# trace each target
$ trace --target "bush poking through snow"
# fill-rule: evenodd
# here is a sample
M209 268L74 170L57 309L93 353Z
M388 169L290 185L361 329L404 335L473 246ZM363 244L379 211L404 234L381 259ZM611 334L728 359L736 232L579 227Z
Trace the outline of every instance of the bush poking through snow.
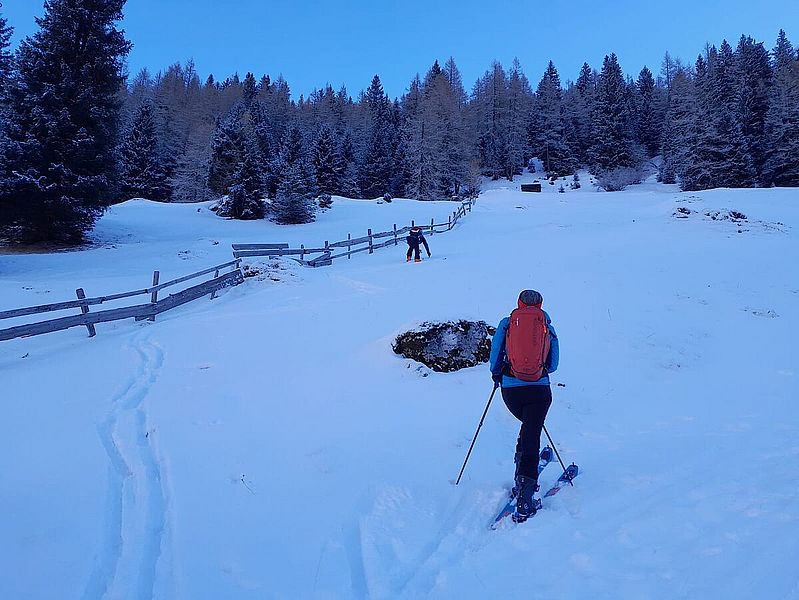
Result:
M624 190L628 185L639 184L643 179L643 174L640 169L631 167L623 167L603 172L597 175L597 179L598 185L608 192Z
M394 352L423 364L437 372L451 372L475 366L488 361L490 353L491 341L490 336L496 331L483 321L471 321L461 320L456 322L432 323L423 323L416 329L399 335L392 345Z
M333 203L332 196L326 193L322 193L324 194L319 195L316 200L317 204L320 209L324 210L332 208Z

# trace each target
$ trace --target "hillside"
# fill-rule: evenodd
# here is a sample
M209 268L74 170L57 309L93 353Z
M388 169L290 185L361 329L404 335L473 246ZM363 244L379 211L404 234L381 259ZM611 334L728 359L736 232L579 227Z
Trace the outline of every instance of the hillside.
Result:
M690 194L650 182L612 195L583 190L522 195L517 182L489 184L471 213L450 233L431 236L432 261L406 265L403 246L313 270L274 260L270 276L250 279L211 302L197 301L149 323L102 324L92 340L80 329L0 344L4 433L0 447L0 598L233 598L794 598L799 592L793 561L799 552L799 409L795 340L799 327L799 209L796 189L716 190ZM132 201L113 208L97 225L92 249L68 253L4 256L0 261L0 306L5 308L72 298L76 286L96 295L146 285L154 268L174 277L230 258L230 242L288 241L311 244L415 219L421 223L452 211L451 203L338 201L317 223L296 227L225 221L198 206ZM486 529L512 477L517 422L496 398L460 486L452 485L492 386L486 366L448 374L431 373L391 353L393 336L420 321L471 318L496 323L513 308L518 291L528 286L540 290L559 335L562 354L547 425L565 459L580 464L581 475L529 522L492 532ZM541 475L544 487L559 475L553 464Z

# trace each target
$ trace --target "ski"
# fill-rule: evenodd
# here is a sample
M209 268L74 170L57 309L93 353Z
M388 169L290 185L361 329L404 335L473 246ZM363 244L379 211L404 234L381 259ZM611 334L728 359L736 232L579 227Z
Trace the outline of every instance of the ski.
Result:
M576 464L572 463L561 475L556 482L543 496L545 498L551 497L558 493L564 486L571 484L572 480L579 474L579 469Z
M509 498L503 508L495 518L490 527L492 530L497 528L503 519L512 514L515 510L516 499L515 488L509 493ZM549 446L545 446L540 452L538 468L538 475L540 475L544 469L553 459L553 454L552 450ZM538 504L536 508L540 508L540 498L537 502Z

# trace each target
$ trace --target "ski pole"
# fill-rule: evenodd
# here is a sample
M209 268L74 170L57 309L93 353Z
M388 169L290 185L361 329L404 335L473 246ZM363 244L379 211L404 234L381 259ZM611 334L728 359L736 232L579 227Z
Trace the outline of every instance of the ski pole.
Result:
M467 454L455 484L458 485L466 466L480 430L482 426L496 391L499 385L495 384L484 411L481 418Z
M566 472L566 468L558 452L557 447L553 441L544 424L543 429L550 443L550 444L554 451L565 473ZM569 482L573 487L573 482L569 478Z

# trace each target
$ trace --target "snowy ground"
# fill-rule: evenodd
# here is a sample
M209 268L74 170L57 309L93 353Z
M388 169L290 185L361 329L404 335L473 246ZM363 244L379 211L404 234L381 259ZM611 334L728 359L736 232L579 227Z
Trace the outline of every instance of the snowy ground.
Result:
M721 190L692 194L650 183L615 194L595 193L585 177L580 191L521 194L517 183L490 183L473 211L453 232L431 237L433 260L410 265L392 248L313 270L283 264L210 302L197 301L148 323L101 324L93 340L79 329L0 344L3 433L0 444L0 598L260 599L265 598L799 598L796 558L799 554L799 369L794 355L799 324L799 209L796 190ZM565 459L579 463L581 476L530 522L492 532L486 529L510 481L517 424L498 399L492 407L460 487L452 485L492 385L485 367L448 374L429 373L391 354L393 335L422 320L472 318L496 322L512 309L520 288L540 289L560 335L561 358L548 425ZM230 258L230 241L289 241L309 244L450 213L453 204L340 202L317 223L297 228L220 221L204 208L139 202L117 206L97 226L98 248L81 252L0 257L0 309L70 298L80 285L91 295L147 285L152 268L171 278ZM708 215L731 208L748 216L740 223ZM541 476L545 488L559 473L552 465Z

